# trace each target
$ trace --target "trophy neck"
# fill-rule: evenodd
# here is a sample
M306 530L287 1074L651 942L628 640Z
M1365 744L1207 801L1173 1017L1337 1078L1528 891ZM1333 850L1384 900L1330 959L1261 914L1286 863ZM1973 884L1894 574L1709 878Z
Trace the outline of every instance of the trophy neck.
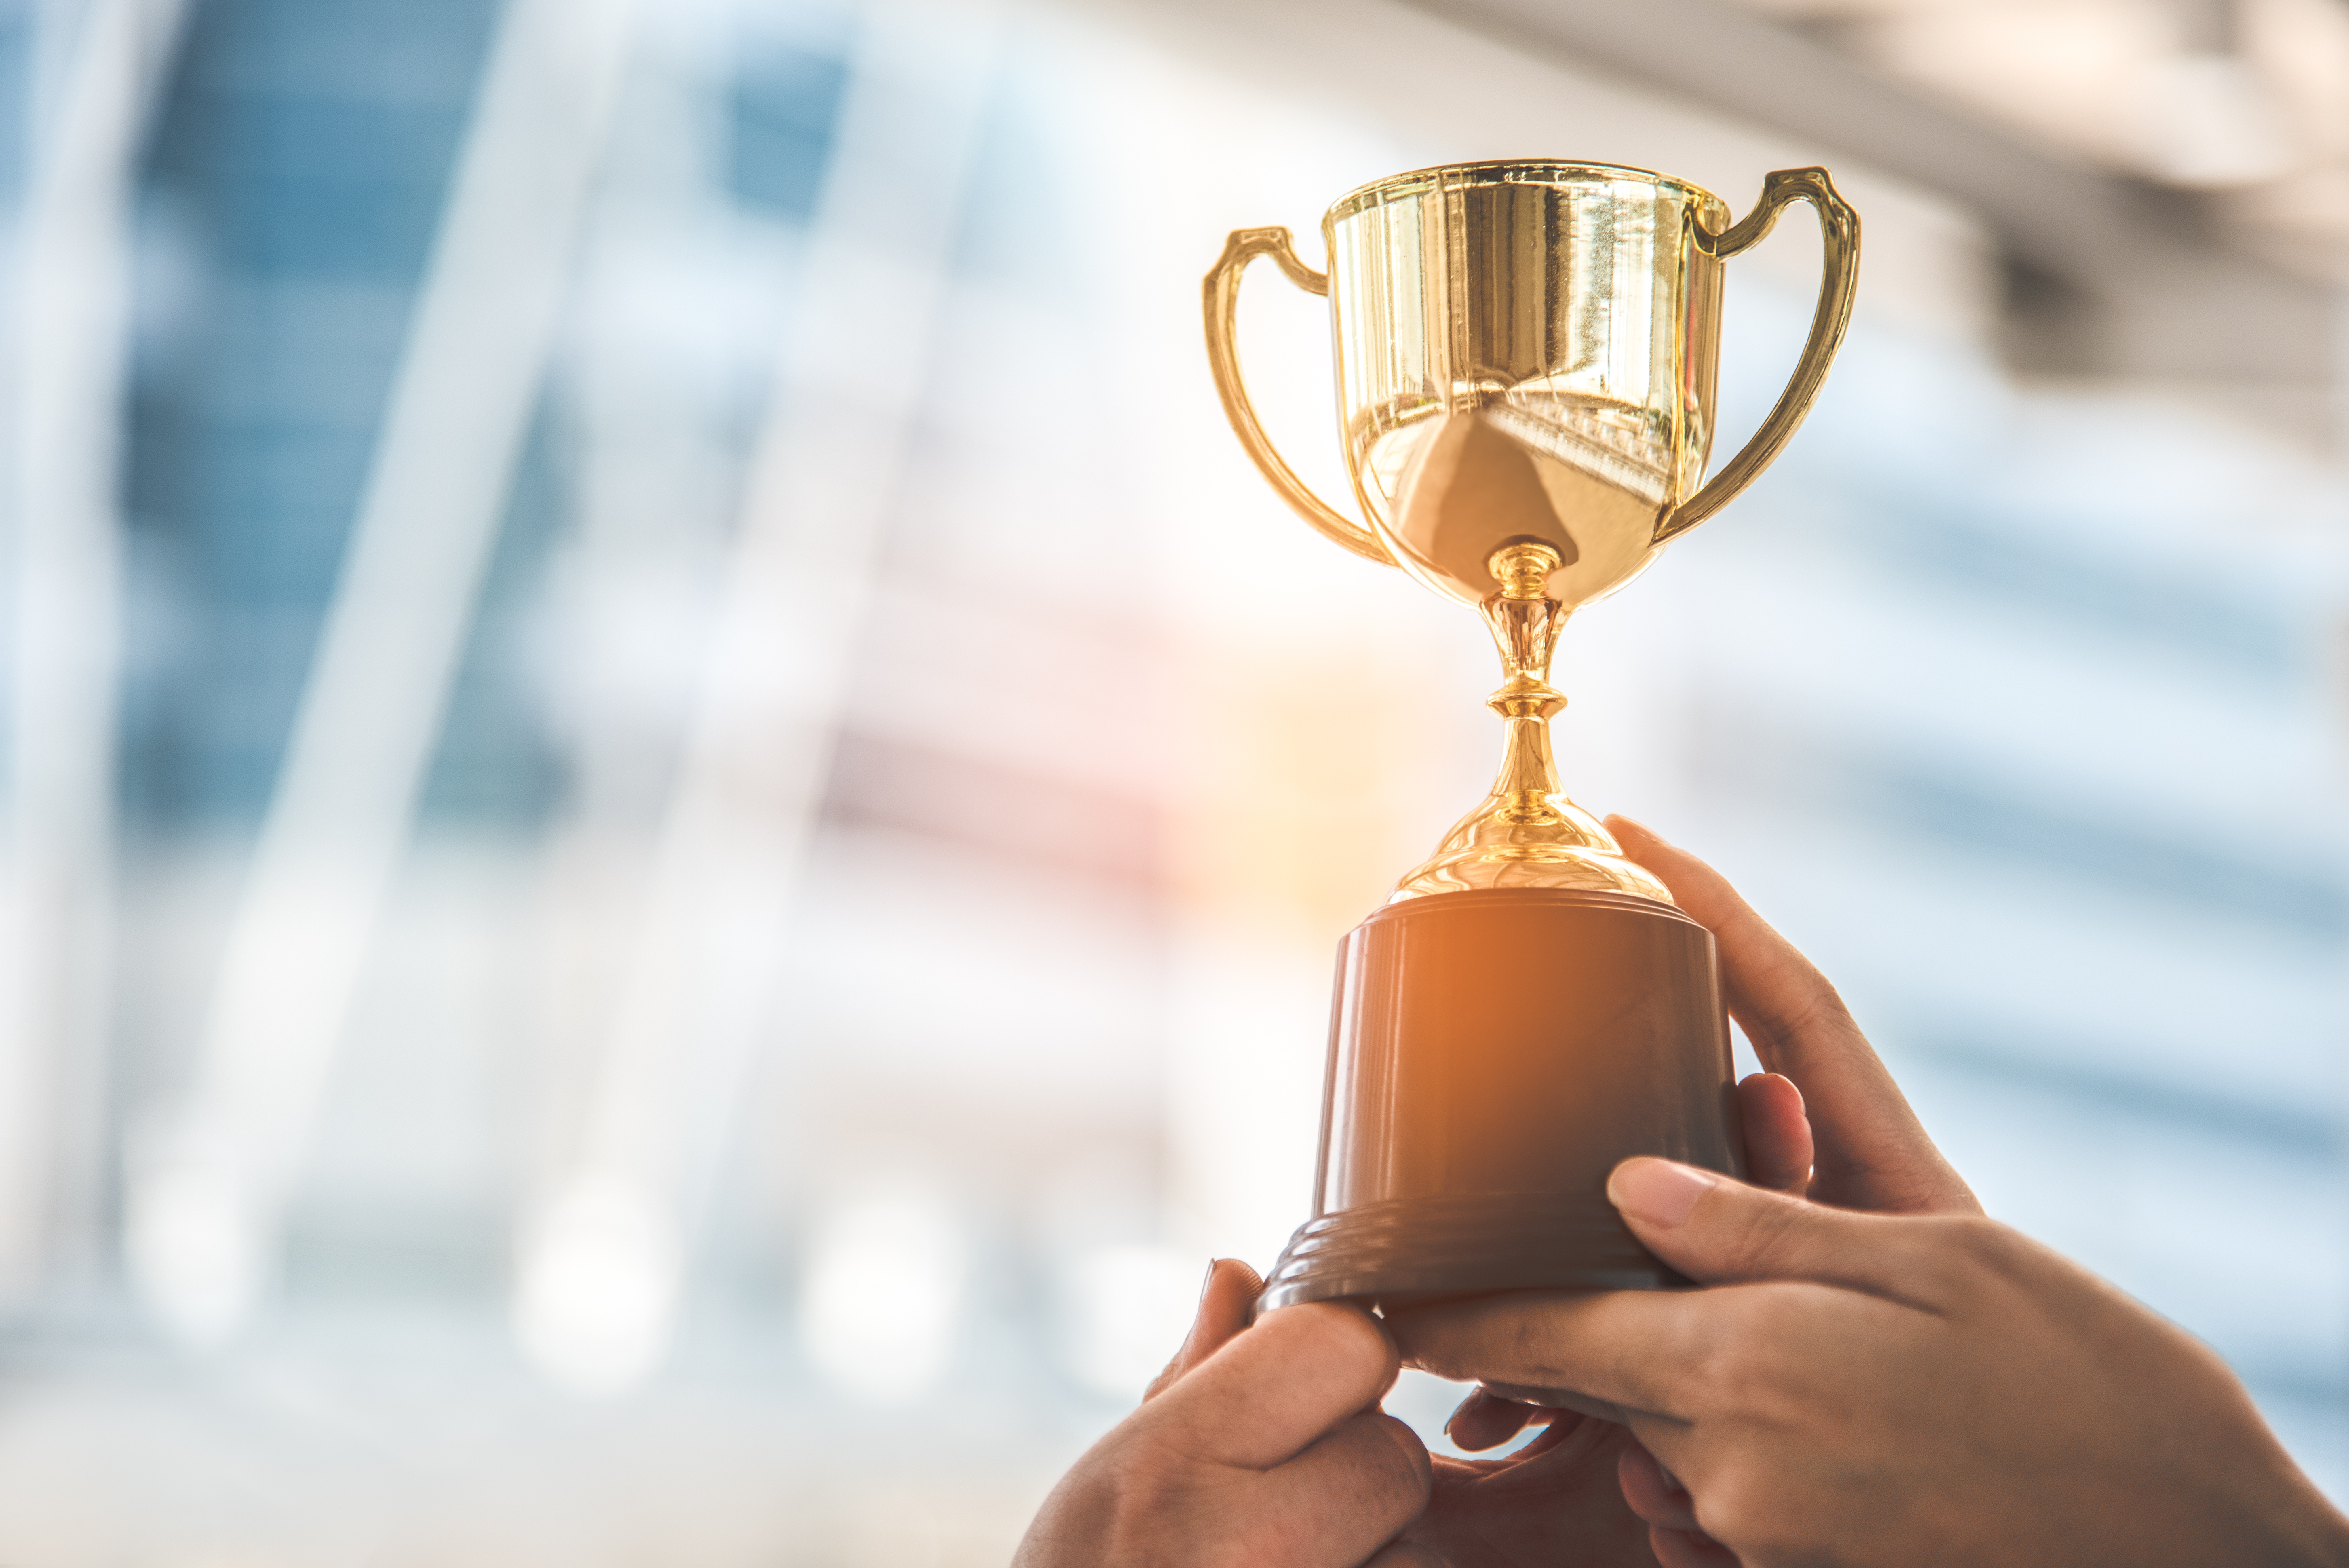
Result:
M1505 681L1486 702L1506 724L1505 757L1495 787L1481 804L1453 827L1432 858L1404 877L1390 903L1442 892L1506 887L1548 888L1620 892L1671 903L1671 895L1657 878L1622 856L1619 846L1597 820L1564 794L1552 751L1550 720L1568 702L1547 681L1557 641L1569 611L1542 590L1558 553L1546 543L1506 546L1493 556L1493 573L1504 585L1481 606L1503 661Z
M1526 823L1547 820L1553 809L1547 803L1561 790L1552 751L1548 721L1567 706L1567 699L1547 683L1556 645L1569 612L1557 600L1545 595L1528 572L1484 602L1483 611L1502 658L1506 681L1486 701L1506 724L1506 751L1494 796L1506 800L1511 819ZM1516 552L1531 554L1535 548L1554 556L1546 547L1515 547Z

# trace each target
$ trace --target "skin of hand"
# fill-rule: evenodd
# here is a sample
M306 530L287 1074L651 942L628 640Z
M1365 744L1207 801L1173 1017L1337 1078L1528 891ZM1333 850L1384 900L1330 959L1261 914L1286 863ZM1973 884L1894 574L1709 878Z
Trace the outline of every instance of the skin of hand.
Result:
M1429 1493L1429 1456L1411 1429L1376 1408L1399 1369L1396 1350L1376 1319L1350 1305L1311 1304L1268 1312L1249 1326L1247 1312L1262 1283L1245 1264L1225 1260L1212 1266L1191 1335L1138 1409L1086 1453L1049 1496L1014 1559L1015 1568L1409 1568L1418 1560L1386 1544L1423 1510Z
M1628 855L1663 880L1682 911L1713 932L1728 1010L1776 1085L1756 1091L1750 1078L1740 1094L1753 1183L1843 1208L1883 1213L1981 1215L1982 1205L1938 1150L1832 985L1789 941L1771 926L1711 866L1631 819L1614 815L1606 821Z
M1633 823L1609 820L1630 853L1664 878L1682 909L1715 931L1731 1009L1770 1068L1740 1086L1753 1185L1657 1159L1626 1161L1608 1191L1643 1243L1711 1290L1670 1293L1525 1293L1406 1315L1391 1324L1409 1360L1445 1377L1475 1378L1628 1426L1638 1440L1619 1445L1619 1483L1664 1568L1775 1568L1781 1564L2060 1564L2349 1563L2349 1526L2295 1469L2232 1376L2208 1348L2085 1272L1991 1221L1931 1144L1831 986L1710 869ZM1504 1441L1541 1412L1485 1392L1470 1398L1450 1429L1463 1447ZM1454 1550L1437 1562L1520 1561Z
M1665 1568L1722 1563L2070 1568L2084 1562L2164 1565L2349 1563L2349 1526L2296 1470L2231 1374L2209 1348L2101 1281L2004 1227L1977 1217L1870 1215L1821 1206L1670 1161L1640 1158L1616 1169L1609 1194L1646 1246L1711 1290L1497 1296L1401 1327L1408 1355L1436 1372L1560 1391L1549 1397L1628 1425L1656 1463L1623 1471L1633 1504L1653 1524L1709 1539L1652 1538Z
M1547 1428L1534 1442L1506 1460L1479 1461L1433 1457L1433 1487L1427 1509L1392 1550L1395 1568L1508 1568L1544 1563L1567 1568L1646 1568L1655 1562L1650 1547L1651 1526L1629 1507L1618 1479L1623 1453L1638 1447L1622 1426L1571 1410L1537 1408L1474 1394L1447 1428L1463 1447L1489 1447L1537 1422ZM1493 1424L1506 1429L1489 1442L1470 1442L1462 1433L1477 1408L1507 1413Z
M1547 1428L1536 1440L1505 1460L1479 1460L1432 1456L1432 1491L1427 1510L1403 1534L1403 1541L1424 1553L1406 1560L1417 1568L1515 1568L1520 1564L1565 1564L1571 1568L1644 1568L1659 1560L1651 1541L1660 1528L1648 1511L1634 1509L1626 1467L1636 1467L1644 1480L1655 1465L1625 1427L1584 1413L1503 1398L1481 1389L1470 1394L1447 1422L1446 1432L1460 1447L1473 1450L1497 1447L1533 1425ZM1781 1185L1808 1180L1812 1141L1799 1096L1784 1078L1757 1073L1738 1087L1747 1130L1749 1165L1776 1172Z
M1763 1187L1845 1207L1887 1212L1981 1214L1975 1197L1939 1153L1832 985L1785 938L1762 920L1717 872L1636 821L1618 816L1607 822L1629 855L1663 879L1681 909L1714 932L1728 1006L1767 1068L1737 1086L1751 1181ZM1549 1430L1507 1460L1475 1462L1435 1457L1430 1507L1404 1535L1450 1568L1557 1561L1585 1565L1735 1562L1692 1525L1684 1494L1622 1427L1578 1413L1479 1391L1468 1397L1446 1426L1455 1444L1473 1450L1496 1447L1535 1424Z

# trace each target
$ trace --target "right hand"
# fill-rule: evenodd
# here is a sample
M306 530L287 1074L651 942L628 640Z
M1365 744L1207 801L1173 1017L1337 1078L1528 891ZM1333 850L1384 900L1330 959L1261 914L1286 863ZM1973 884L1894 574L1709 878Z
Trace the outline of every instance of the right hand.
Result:
M1681 910L1713 932L1727 1006L1766 1070L1748 1077L1736 1088L1752 1184L1838 1207L1883 1213L1980 1216L1983 1210L1967 1184L1938 1150L1832 984L1790 941L1768 923L1712 866L1630 818L1615 814L1606 823L1628 855L1665 882ZM1535 1423L1570 1424L1573 1417L1478 1389L1464 1401L1446 1428L1455 1444L1474 1451L1496 1447ZM1654 1462L1634 1442L1624 1444L1622 1467L1632 1495L1645 1501L1659 1491ZM1654 1548L1668 1551L1667 1527L1657 1524ZM1438 1463L1438 1494L1443 1500L1445 1465ZM1661 1511L1678 1518L1686 1509Z
M1768 1069L1739 1086L1754 1190L1713 1178L1678 1226L1640 1216L1636 1189L1679 1167L1629 1161L1609 1188L1643 1242L1693 1277L1730 1286L1696 1294L1515 1297L1410 1315L1393 1324L1407 1357L1449 1376L1607 1394L1570 1401L1584 1411L1624 1420L1643 1441L1624 1445L1621 1484L1666 1568L1806 1563L2338 1562L2346 1528L2285 1457L2233 1377L2207 1349L2085 1273L1985 1220L1972 1192L1938 1151L1829 982L1704 862L1619 816L1608 822L1630 854L1665 881L1681 908L1714 932L1730 1009ZM1479 1391L1454 1419L1453 1437L1472 1449L1504 1441L1541 1411Z
M1739 1086L1754 1184L1843 1208L1883 1213L1982 1215L1980 1202L1930 1139L1834 986L1795 946L1772 926L1710 865L1630 819L1614 815L1606 820L1628 855L1664 881L1681 910L1713 933L1729 1010L1767 1070Z
M1710 1289L1692 1292L1522 1293L1406 1318L1396 1326L1407 1356L1436 1373L1547 1390L1547 1399L1628 1425L1652 1460L1623 1468L1625 1489L1666 1568L1879 1563L1889 1568L2070 1568L2097 1563L2147 1568L2349 1563L2349 1525L2298 1470L2220 1358L2192 1337L2091 1274L2005 1227L1980 1218L1874 1215L1827 1208L1668 1161L1637 1158L1616 1168L1608 1193L1645 1246Z

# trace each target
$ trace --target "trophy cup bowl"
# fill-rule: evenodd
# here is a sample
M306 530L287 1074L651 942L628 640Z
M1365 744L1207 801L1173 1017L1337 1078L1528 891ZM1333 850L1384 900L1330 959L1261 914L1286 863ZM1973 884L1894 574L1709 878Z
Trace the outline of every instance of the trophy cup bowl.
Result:
M1313 1209L1271 1272L1260 1306L1343 1297L1391 1308L1505 1288L1661 1288L1685 1282L1641 1248L1605 1199L1606 1176L1622 1158L1649 1153L1743 1174L1729 1039L1712 937L1559 787L1547 727L1566 701L1547 682L1557 639L1570 613L1637 577L1666 543L1720 510L1767 466L1800 425L1846 332L1856 284L1859 223L1821 168L1775 171L1742 222L1708 191L1654 172L1594 163L1514 160L1449 165L1382 179L1339 199L1323 219L1329 273L1303 265L1285 228L1237 230L1204 283L1209 361L1233 429L1275 490L1334 542L1480 610L1502 655L1505 682L1487 700L1507 728L1495 787L1340 944ZM1263 432L1246 393L1234 342L1239 278L1258 255L1331 304L1341 446L1367 527L1307 490ZM1765 238L1785 206L1808 201L1822 222L1826 266L1809 336L1790 384L1747 444L1709 480L1723 261Z

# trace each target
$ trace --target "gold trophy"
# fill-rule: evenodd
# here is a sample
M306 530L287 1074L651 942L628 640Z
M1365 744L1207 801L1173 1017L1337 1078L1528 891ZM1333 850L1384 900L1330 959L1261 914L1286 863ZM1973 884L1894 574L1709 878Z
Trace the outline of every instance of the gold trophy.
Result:
M1302 264L1284 227L1236 231L1205 282L1206 336L1216 383L1235 431L1269 483L1334 542L1480 609L1499 647L1506 680L1487 702L1506 723L1506 753L1493 790L1340 945L1314 1206L1271 1273L1261 1305L1346 1297L1392 1306L1514 1287L1655 1288L1684 1282L1640 1247L1603 1195L1613 1164L1644 1152L1743 1173L1731 1054L1712 937L1559 787L1547 727L1566 699L1547 684L1553 649L1569 614L1631 581L1667 542L1721 510L1774 459L1806 416L1846 331L1856 285L1859 223L1822 168L1772 172L1755 208L1733 226L1724 202L1694 184L1639 169L1560 161L1488 161L1404 172L1342 196L1322 219L1330 273ZM1234 340L1238 284L1257 255L1331 304L1341 442L1367 528L1310 493L1264 435L1242 382ZM1766 237L1785 205L1808 201L1822 222L1826 267L1809 336L1791 382L1751 440L1709 481L1723 261Z

